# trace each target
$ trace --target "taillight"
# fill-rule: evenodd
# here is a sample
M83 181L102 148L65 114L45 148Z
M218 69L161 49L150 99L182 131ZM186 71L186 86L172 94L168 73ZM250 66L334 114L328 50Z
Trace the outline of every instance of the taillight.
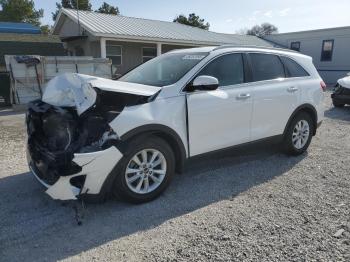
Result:
M323 80L322 82L321 80L320 85L323 91L326 91L327 86Z

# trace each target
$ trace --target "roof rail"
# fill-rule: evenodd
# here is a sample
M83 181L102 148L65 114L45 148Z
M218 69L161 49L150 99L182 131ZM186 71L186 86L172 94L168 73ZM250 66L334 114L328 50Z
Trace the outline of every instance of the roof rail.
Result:
M249 45L222 45L213 49L213 51L229 48L256 48L270 50L275 50L286 51L298 53L297 51L286 48L280 47L269 47L265 46Z

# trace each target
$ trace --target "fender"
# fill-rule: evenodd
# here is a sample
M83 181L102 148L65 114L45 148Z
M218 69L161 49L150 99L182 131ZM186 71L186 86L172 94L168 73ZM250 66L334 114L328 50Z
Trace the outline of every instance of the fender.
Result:
M169 144L174 151L176 161L175 166L177 172L182 173L186 159L186 152L185 147L179 135L175 131L168 127L164 125L158 124L150 124L148 125L144 125L133 129L121 136L119 142L115 146L123 153L127 145L127 141L136 137L137 136L145 136L154 134L162 138L169 143ZM94 202L100 202L104 201L109 194L111 192L116 175L121 172L119 163L117 163L104 182L101 190L99 195L83 195L84 199Z
M294 111L290 117L284 130L283 135L284 136L286 132L288 127L293 119L298 113L302 111L306 111L306 112L310 113L313 120L314 127L314 134L312 135L316 135L317 122L318 118L317 116L317 112L314 106L310 104L302 104L294 110Z
M176 172L182 173L183 169L186 159L187 155L184 143L178 134L172 129L167 126L159 124L147 124L149 125L144 125L133 129L122 135L120 138L122 141L126 141L134 137L142 135L148 135L152 134L157 135L161 137L168 142L174 151L176 162Z

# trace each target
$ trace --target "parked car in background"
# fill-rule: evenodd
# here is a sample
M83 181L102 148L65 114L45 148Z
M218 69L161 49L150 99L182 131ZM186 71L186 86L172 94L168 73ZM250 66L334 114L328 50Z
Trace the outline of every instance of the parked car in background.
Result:
M310 58L292 50L222 46L173 51L150 60L115 81L80 74L68 74L57 77L48 84L42 99L30 104L26 119L28 134L28 162L33 174L48 188L47 193L55 199L67 200L83 197L102 197L111 192L133 203L139 203L149 201L160 195L169 184L176 171L181 172L187 158L242 144L270 138L280 139L284 149L289 155L298 155L305 152L323 119L324 111L322 104L324 84Z
M334 91L331 96L332 97L333 105L336 107L343 107L347 104L350 104L350 73L349 76L339 79L334 89Z

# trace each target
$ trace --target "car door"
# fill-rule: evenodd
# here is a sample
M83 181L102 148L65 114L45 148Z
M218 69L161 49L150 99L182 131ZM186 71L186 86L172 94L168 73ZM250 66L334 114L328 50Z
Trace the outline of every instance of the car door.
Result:
M292 79L287 78L283 64L279 56L273 54L257 53L250 53L249 58L252 70L254 91L253 90L254 100L251 131L251 137L252 141L282 134L289 119L298 104L300 92L298 83Z
M191 93L187 93L188 121L188 127L190 155L192 156L216 150L247 142L250 140L250 126L252 111L252 90L250 86L245 83L244 59L242 54L238 53L232 53L220 56L213 60L203 68L197 76L206 75L216 77L219 81L219 89L211 91L196 91Z

